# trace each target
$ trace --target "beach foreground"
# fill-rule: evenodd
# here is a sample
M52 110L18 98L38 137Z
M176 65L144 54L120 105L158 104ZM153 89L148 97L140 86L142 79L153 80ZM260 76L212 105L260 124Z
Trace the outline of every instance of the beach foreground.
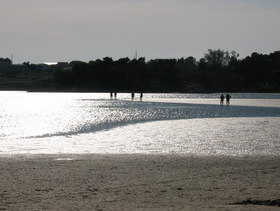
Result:
M263 201L268 200L267 204L280 198L280 173L279 156L243 157L228 157L167 155L66 155L25 155L1 156L0 161L0 210L39 210L43 209L50 210L218 210L279 210L280 206L253 205L253 202L263 203Z

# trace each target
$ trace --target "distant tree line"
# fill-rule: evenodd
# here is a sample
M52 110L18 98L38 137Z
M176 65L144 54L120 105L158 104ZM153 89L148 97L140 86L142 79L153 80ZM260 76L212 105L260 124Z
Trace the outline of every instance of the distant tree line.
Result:
M115 61L111 58L107 57L101 60L99 59L87 63L78 61L74 61L69 64L74 68L67 70L56 70L54 76L55 83L58 89L92 90L97 91L133 91L166 92L207 92L230 91L237 91L241 92L248 91L262 92L271 91L280 91L280 51L275 52L267 55L255 53L243 59L238 59L239 55L235 51L230 52L218 49L219 50L208 50L204 57L198 61L193 57L177 59L156 59L145 62L145 58L134 59L122 58Z
M28 87L35 89L47 88L52 89L70 91L92 91L155 92L280 92L280 50L267 55L265 54L254 53L242 59L238 59L239 55L235 51L230 52L219 49L217 50L208 50L200 60L197 60L193 57L174 59L156 59L148 61L143 58L134 59L122 58L115 60L108 57L89 62L73 61L68 64L61 63L50 67L43 65L36 65L26 62L19 66L14 65L11 69L11 61L8 59L0 59L0 82L12 88L12 84L6 76L13 73L17 80L17 89Z

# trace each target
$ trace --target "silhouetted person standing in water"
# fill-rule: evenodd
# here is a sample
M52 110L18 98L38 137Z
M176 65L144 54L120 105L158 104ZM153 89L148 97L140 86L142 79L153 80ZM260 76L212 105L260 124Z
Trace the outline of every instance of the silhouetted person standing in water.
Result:
M116 100L117 96L117 92L114 92L114 97Z
M134 100L135 94L133 93L131 93L131 99Z
M230 99L231 97L228 93L226 96L226 105L229 106L230 104Z
M110 99L114 98L113 97L113 92L110 92Z
M142 91L140 94L140 99L142 102L143 95Z
M220 105L223 106L224 104L224 97L223 93L220 97Z

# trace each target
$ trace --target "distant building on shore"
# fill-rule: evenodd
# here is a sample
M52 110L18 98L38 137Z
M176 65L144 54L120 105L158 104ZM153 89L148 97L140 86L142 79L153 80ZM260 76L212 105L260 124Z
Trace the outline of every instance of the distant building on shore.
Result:
M56 66L56 68L66 70L72 69L71 65L67 62L58 62Z

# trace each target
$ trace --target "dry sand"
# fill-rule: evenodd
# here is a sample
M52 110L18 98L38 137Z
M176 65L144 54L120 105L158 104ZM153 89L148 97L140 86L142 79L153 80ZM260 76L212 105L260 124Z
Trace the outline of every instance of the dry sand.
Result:
M280 166L279 157L205 157L170 155L23 155L15 156L1 156L0 161L0 210L113 210L280 210L280 206L250 205L233 205L232 203L241 202L249 199L248 203L254 200L274 200L280 198Z

